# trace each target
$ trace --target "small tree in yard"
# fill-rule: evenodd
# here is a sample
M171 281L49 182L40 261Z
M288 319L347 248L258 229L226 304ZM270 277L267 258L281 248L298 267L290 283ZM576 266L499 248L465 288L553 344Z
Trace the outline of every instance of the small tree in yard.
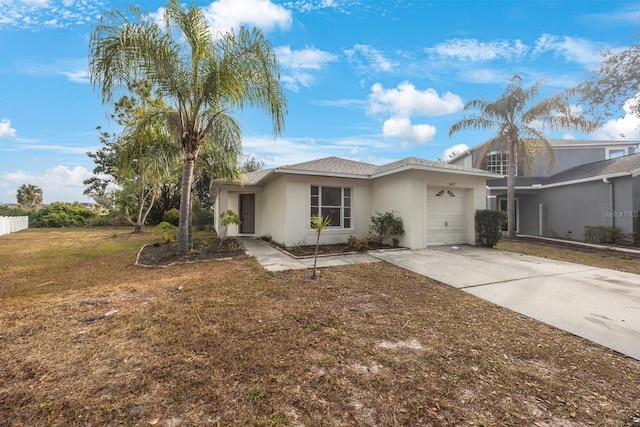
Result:
M221 228L221 232L219 236L219 247L221 246L226 237L227 231L229 225L238 225L242 223L238 215L232 210L226 210L220 214L221 222L220 221Z
M316 231L316 242L314 260L313 272L311 277L316 280L317 276L316 271L319 243L320 236L321 232L328 228L330 225L330 218L327 216L321 217L314 215L311 219L311 228Z
M398 245L398 241L397 236L402 235L404 232L402 219L394 215L390 211L383 214L376 212L376 216L371 217L372 226L370 226L369 239L372 243L381 244L388 239L392 237L394 247Z

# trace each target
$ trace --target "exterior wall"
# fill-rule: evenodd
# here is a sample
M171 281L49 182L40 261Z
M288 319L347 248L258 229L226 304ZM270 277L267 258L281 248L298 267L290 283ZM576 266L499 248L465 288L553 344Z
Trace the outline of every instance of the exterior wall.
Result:
M288 195L286 191L286 181L283 177L279 177L271 182L263 188L260 200L256 200L256 236L269 235L277 242L284 242L286 237L286 232L285 225L287 221L287 211Z
M617 227L624 233L633 233L634 225L634 216L637 216L637 211L634 213L634 199L629 195L633 194L633 179L630 177L619 177L621 178L609 179L613 192L613 206L602 211L600 214L606 217L610 221L610 225Z
M348 187L352 189L352 228L345 229L341 228L329 228L320 234L320 244L345 243L349 236L353 235L362 238L366 237L370 225L371 208L370 183L364 180L301 175L289 175L286 177L288 200L287 207L288 211L286 215L287 221L287 233L284 239L278 240L288 245L299 244L306 245L315 244L316 232L310 226L310 185L341 187Z
M416 248L426 246L424 239L425 231L424 214L426 206L425 195L425 183L423 177L413 177L406 173L400 173L374 179L372 194L371 217L378 212L383 214L389 211L403 220L404 235L398 237L401 246Z
M551 175L585 164L601 161L606 159L606 152L605 148L591 147L581 147L579 148L557 148L554 150L555 158L555 164L550 174ZM547 176L546 169L546 162L543 156L537 153L536 160L536 168L532 176Z
M612 226L611 219L602 214L611 208L610 201L610 184L606 184L601 181L583 183L543 189L540 194L539 201L544 205L545 217L545 227L544 234L550 237L571 238L579 240L584 240L584 226Z
M409 171L404 173L400 173L374 179L372 203L372 213L378 212L383 213L392 212L402 218L405 231L404 235L400 237L400 245L412 248L422 248L427 246L427 240L428 218L426 214L428 208L427 203L427 193L428 187L438 187L467 190L467 236L469 244L475 244L475 211L486 207L486 182L484 178L427 171Z
M632 186L633 208L634 225L633 232L636 233L640 233L640 175L639 175L632 178Z

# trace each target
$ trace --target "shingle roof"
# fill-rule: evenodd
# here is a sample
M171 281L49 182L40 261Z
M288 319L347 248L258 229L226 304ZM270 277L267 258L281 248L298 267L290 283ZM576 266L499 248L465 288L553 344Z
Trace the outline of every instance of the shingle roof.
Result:
M560 172L548 178L544 184L552 184L561 182L574 181L594 177L598 177L626 173L630 174L636 171L640 170L640 153L582 165Z
M287 166L278 167L277 170L286 171L296 171L317 172L338 174L355 175L366 177L374 173L378 167L374 165L340 158L334 156Z
M332 156L316 160L290 165L247 173L245 173L244 185L256 185L273 174L280 173L304 174L364 179L369 179L388 174L410 169L431 170L453 173L459 173L491 177L495 177L495 175L481 169L470 168L439 162L411 157L379 166L362 162L349 160Z

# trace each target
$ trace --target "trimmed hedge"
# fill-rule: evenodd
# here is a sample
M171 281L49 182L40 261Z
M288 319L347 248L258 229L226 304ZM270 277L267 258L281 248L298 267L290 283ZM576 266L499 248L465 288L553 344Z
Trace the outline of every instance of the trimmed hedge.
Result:
M499 210L477 210L475 216L476 229L478 238L478 243L483 246L490 247L494 247L502 236L502 230L507 221L507 216L506 212Z
M585 242L596 243L615 243L616 239L620 233L620 229L615 227L601 226L584 226L584 238Z

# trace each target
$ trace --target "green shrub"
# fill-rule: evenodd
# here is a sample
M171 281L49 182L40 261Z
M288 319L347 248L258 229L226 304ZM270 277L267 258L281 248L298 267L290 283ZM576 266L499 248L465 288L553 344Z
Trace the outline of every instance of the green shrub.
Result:
M584 226L584 241L592 243L614 243L616 239L620 233L620 229L615 227L601 226Z
M154 227L154 232L162 235L166 243L167 242L174 241L177 237L178 227L168 222L164 221Z
M352 236L349 236L346 242L347 248L351 251L363 252L368 250L369 248L368 240L366 239L359 239L355 236L351 235Z
M371 217L372 224L369 229L369 241L375 244L381 244L389 238L394 238L404 233L403 224L402 219L394 215L390 211L383 214L376 212L376 215Z
M479 244L488 247L494 247L502 236L502 231L504 226L507 222L507 215L504 211L496 210L477 210L475 216L476 230Z
M215 216L213 209L205 207L203 205L196 197L193 202L192 209L192 216L194 228L195 226L197 230L214 230Z
M178 209L177 208L173 208L164 212L163 217L163 222L166 222L177 227L179 224L179 217L180 213Z
M87 225L97 214L92 210L84 207L78 203L73 204L61 202L55 202L40 209L36 212L34 217L30 217L30 226L35 228L42 227L51 227L55 228L64 227L81 227Z

